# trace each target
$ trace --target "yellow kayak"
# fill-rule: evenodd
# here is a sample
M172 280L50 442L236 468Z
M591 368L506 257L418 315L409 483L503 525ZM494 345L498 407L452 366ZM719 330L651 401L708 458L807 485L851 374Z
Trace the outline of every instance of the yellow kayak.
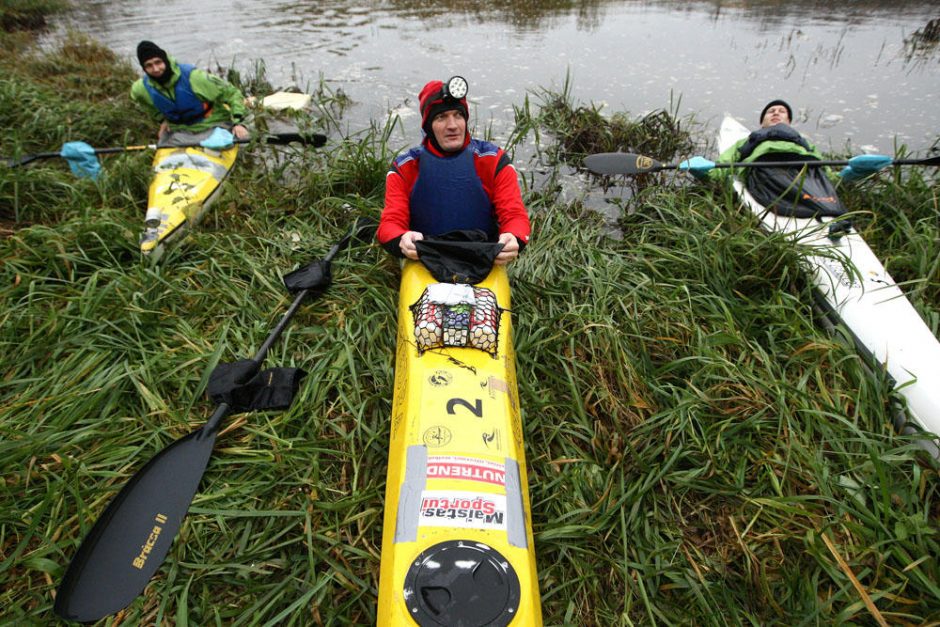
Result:
M510 290L505 268L496 265L485 280L475 285L438 283L421 263L406 261L403 265L399 303L397 353L382 550L378 614L378 625L542 625L510 317Z
M145 231L140 238L140 247L142 255L156 257L160 255L166 243L176 238L189 227L198 222L220 190L222 183L232 169L238 153L237 144L220 151L201 147L175 147L159 148L154 155L153 166L154 176L149 189ZM194 136L195 140L187 143L197 143L200 139Z

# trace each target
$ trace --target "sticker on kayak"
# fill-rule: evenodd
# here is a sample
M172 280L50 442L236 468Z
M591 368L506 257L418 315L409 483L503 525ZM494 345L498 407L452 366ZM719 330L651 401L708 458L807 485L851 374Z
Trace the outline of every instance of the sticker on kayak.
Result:
M506 496L497 494L482 494L471 492L437 491L423 491L421 498L419 526L431 526L506 530Z
M502 451L502 440L500 431L496 428L491 431L482 433L481 438L483 443L487 449L492 449L496 451Z
M425 431L422 437L422 441L430 448L437 448L445 446L451 441L452 437L451 431L447 427L438 425L431 427Z
M847 273L845 266L837 262L827 258L817 258L821 270L824 270L828 276L840 285L846 288L851 288L855 287L856 283L854 278L851 274Z
M453 376L447 370L438 370L429 376L428 380L431 385L435 387L446 387L452 382Z
M414 333L419 354L432 348L455 347L467 347L480 349L496 357L500 312L495 296L491 290L468 285L443 283L427 285L419 299L411 308L414 319Z
M501 486L505 486L505 467L502 463L476 458L456 456L429 456L426 470L428 479L444 479L463 480L486 483Z

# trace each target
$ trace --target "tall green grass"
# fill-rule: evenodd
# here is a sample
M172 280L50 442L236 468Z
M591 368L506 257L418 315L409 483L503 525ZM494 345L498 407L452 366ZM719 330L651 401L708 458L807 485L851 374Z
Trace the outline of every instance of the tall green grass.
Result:
M934 333L940 337L940 239L938 235L938 216L940 212L940 189L935 168L896 168L875 181L856 186L843 186L840 193L859 213L859 222L869 243Z
M762 232L725 190L670 184L644 187L626 200L616 239L604 219L575 202L561 201L557 175L526 192L534 227L533 241L512 268L514 328L542 605L547 624L875 624L866 595L889 624L927 624L940 620L937 469L912 438L893 432L889 381L871 376L853 348L816 325L798 248ZM359 214L378 216L397 123L390 119L317 150L303 147L246 149L223 194L198 228L155 265L139 261L136 240L145 204L147 155L108 157L99 183L77 181L59 164L0 171L0 211L17 205L25 216L0 241L0 595L5 623L50 623L54 589L80 542L116 491L157 451L206 421L213 408L202 393L214 364L252 355L290 303L279 276L327 251ZM230 417L184 525L154 581L112 624L370 624L375 622L395 345L398 264L376 246L357 246L335 259L332 289L303 307L266 361L309 371L291 410ZM869 214L859 225L936 332L940 287L937 272L937 183L931 172L889 174L845 194L851 209ZM570 130L567 112L581 107L558 93L560 110L529 106L542 131L520 124L519 141L536 141L546 150ZM13 142L30 150L40 142L27 125L1 124ZM46 79L38 69L2 89L42 90ZM135 133L149 131L125 101L114 112ZM26 115L22 99L8 97L0 112L8 121ZM117 65L113 98L123 97L128 69ZM51 110L42 117L42 133L58 128ZM117 141L113 124L101 142ZM324 93L320 110L334 106Z
M547 616L572 624L868 622L872 619L821 537L828 537L890 621L934 619L940 606L936 585L936 471L911 441L892 433L888 382L871 378L853 349L814 327L810 289L802 279L798 254L784 240L757 234L751 218L709 190L651 188L636 198L632 213L621 221L622 239L596 247L582 216L540 216L534 245L515 269L514 305L519 317L520 382L526 411L532 495L540 563L550 565L542 588Z

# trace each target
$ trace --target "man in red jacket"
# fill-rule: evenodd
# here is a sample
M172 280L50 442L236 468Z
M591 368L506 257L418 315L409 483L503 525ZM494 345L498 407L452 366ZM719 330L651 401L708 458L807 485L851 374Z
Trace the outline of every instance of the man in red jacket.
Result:
M504 246L494 263L501 265L515 259L527 242L531 231L527 211L523 203L516 172L507 154L494 144L470 137L467 129L468 111L466 98L467 84L461 77L453 77L446 85L439 80L426 83L419 96L424 136L422 144L398 156L392 164L386 178L385 204L377 233L378 240L386 250L397 256L418 260L415 241L460 229L480 229Z

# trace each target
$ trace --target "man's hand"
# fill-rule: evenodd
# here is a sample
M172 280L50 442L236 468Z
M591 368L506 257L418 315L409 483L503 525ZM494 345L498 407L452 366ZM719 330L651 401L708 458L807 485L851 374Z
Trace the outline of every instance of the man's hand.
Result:
M158 131L158 140L162 140L163 136L169 131L169 124L165 119L161 124Z
M418 259L418 255L415 244L416 241L424 239L423 234L415 231L407 231L401 236L399 245L402 253L406 258L417 261Z
M511 233L506 232L499 235L498 242L505 245L495 259L494 265L505 265L517 257L519 253L519 245L516 237Z
M248 130L244 125L240 124L236 124L232 129L233 135L239 140L246 140L249 138L250 134Z

